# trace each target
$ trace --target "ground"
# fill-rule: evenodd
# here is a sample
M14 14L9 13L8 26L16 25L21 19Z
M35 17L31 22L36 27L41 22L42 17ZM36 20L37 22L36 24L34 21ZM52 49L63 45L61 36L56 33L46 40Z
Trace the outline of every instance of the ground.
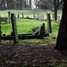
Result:
M15 44L13 44L13 41L11 41L7 40L6 43L3 39L0 46L0 67L67 67L67 50L62 50L62 51L54 49L55 45L56 45L56 41L58 29L59 27L59 23L53 21L52 24L52 32L49 37L45 37L44 39L35 39L27 40L29 39L23 40L19 40L19 43ZM42 25L42 23L46 23L45 24L47 30L48 25L47 27L47 21L32 20L28 19L17 19L17 25L18 33L21 34L27 34L32 32L32 28L38 27ZM3 33L3 34L10 35L11 31L12 31L11 26L11 24L7 24L3 23L1 25L1 29ZM22 11L14 10L9 10L12 12L16 14L19 12L22 13L24 13L24 16L27 17L27 16L29 17L33 17L33 13L36 11L20 10ZM7 11L0 11L0 15L3 17L7 17L8 13L8 9ZM38 12L37 10L36 15L37 13L42 14L48 14L44 11L40 11ZM59 16L61 16L60 10L58 13ZM51 16L53 15L52 13L54 12L51 12Z
M62 50L62 51L54 49L54 48L53 44L52 46L47 46L36 44L31 43L30 45L26 45L25 41L24 43L21 44L23 45L19 45L19 43L15 44L11 43L5 43L7 44L4 43L0 45L0 67L67 67L66 63L67 65L67 50Z

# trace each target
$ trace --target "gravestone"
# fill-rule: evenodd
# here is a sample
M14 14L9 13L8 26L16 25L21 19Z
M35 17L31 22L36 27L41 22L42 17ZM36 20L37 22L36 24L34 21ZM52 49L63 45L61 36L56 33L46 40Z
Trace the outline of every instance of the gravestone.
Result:
M36 28L32 28L32 30L33 32L40 27L34 27Z
M20 19L20 13L18 11L17 18Z
M36 20L37 19L35 13L33 15L34 20Z
M38 27L34 30L33 31L32 35L39 35L40 29L40 27Z
M40 26L42 27L37 27L33 29L32 35L40 35L41 38L44 38L45 34L45 24L44 23Z
M40 35L43 39L45 35L45 26L44 22L41 26L40 31Z
M16 22L16 18L14 14L11 14L11 19L12 25L13 35L14 39L14 43L17 43L18 42L18 38L17 27Z
M24 13L22 13L22 20L24 17Z
M41 14L39 17L39 20L41 20Z
M44 15L42 13L39 17L39 20L44 21Z
M48 25L48 32L51 33L52 33L51 24L51 22L50 13L47 13L47 17Z
M42 13L41 15L41 21L42 19Z
M42 21L44 21L44 15L42 13Z
M57 16L57 22L60 22L60 16Z
M46 13L44 16L44 20L46 20Z
M8 16L9 22L8 20L9 24L11 20L11 13L12 12L8 11Z
M39 21L39 13L37 13L37 18Z

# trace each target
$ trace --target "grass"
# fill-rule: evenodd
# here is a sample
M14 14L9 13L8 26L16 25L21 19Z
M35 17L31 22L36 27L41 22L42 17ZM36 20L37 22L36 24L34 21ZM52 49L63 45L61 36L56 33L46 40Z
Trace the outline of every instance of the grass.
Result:
M32 28L39 27L40 27L44 22L47 30L47 21L43 21L35 20L23 19L17 19L17 26L18 34L28 34L32 32ZM12 28L11 24L6 23L8 24L6 24L2 23L1 26L2 33L8 35L11 33L12 29ZM56 36L58 31L59 23L53 22L52 23L52 31L53 31L51 35L54 36Z
M54 39L50 38L54 36L55 37L56 37L58 32L59 24L60 23L54 22L50 23L52 24L52 32L49 37L44 37L44 39L29 39L23 40L19 40L19 43L17 44L22 45L27 45L25 46L31 45L35 45L33 46L38 45L55 45L56 43L56 39ZM42 25L42 23L46 23L45 24L47 30L47 21L40 21L36 20L22 19L17 19L16 22L17 20L17 24L18 34L27 34L32 32L32 28L38 27ZM1 25L1 29L3 33L4 34L9 35L11 33L12 29L11 24L6 23L8 24L6 24L2 23ZM65 66L64 64L56 65L56 61L53 59L52 64L49 64L49 66L55 66L55 65L58 67L67 67L67 63ZM5 62L7 66L13 65L17 63L13 60L6 60L6 62ZM6 12L4 11L2 11L4 12L0 11L0 15L1 13L4 18L7 14L7 10ZM31 13L29 11L28 9L28 11L23 11L23 12L27 14L25 15L30 15L29 14L31 15ZM12 40L8 40L6 41L2 40L3 43L9 42L10 43L14 41ZM10 10L13 12L17 12L19 11ZM26 64L23 66L28 66ZM36 60L32 61L35 62L36 62ZM31 12L33 13L32 10ZM28 14L26 13L28 12ZM43 11L43 13L44 13L44 12ZM35 63L34 64L35 66ZM21 11L21 12L22 12L22 11Z
M32 32L32 28L40 26L43 22L42 21L38 21L25 19L20 19L22 20L17 20L17 25L18 33L21 34L21 33L24 34L31 33ZM6 34L10 34L10 33L12 29L11 28L11 24L1 24L2 30L4 34L6 32ZM6 29L7 29L8 30L6 30Z
M42 25L42 23L45 23L46 29L48 29L48 26L47 26L47 21L39 21L39 20L29 20L29 19L16 19L16 22L17 22L17 30L18 30L18 34L28 34L32 32L32 28L39 27ZM38 43L42 45L53 44L56 42L56 39L53 40L51 37L55 36L54 37L57 37L58 29L59 28L59 23L55 22L50 23L52 24L52 33L50 34L50 37L44 38L44 40L41 40L41 39L38 40L38 39L33 39L31 40L30 38L29 40L20 40L20 46L22 41L24 43L25 42L27 45L30 44L30 42L38 44ZM12 12L12 13L15 13L15 14L17 13L20 12L20 13L24 13L25 18L26 16L32 17L34 12L37 14L38 12L39 14L46 14L47 12L46 11L32 11L32 10L6 10L6 11L0 11L0 14L2 17L8 17L8 11ZM1 29L3 34L10 35L11 32L12 31L12 27L11 24L8 23L6 24L6 23L3 23L1 24ZM59 15L61 15L61 13L58 12ZM10 41L6 41L6 42L10 42ZM51 12L51 14L53 13ZM52 15L51 15L52 16ZM12 42L12 41L11 42Z
M4 11L0 11L0 16L3 17L8 17L8 11L11 11L9 12L17 14L19 12L21 13L19 14L24 13L24 15L25 17L30 16L28 17L33 17L33 15L34 11L36 15L37 13L47 15L47 10L37 10L39 11L34 10L2 10ZM60 16L62 16L62 11L60 10L58 10L58 16L62 17ZM49 12L51 13L51 20L52 18L53 12Z
M41 23L45 23L46 29L47 30L48 29L47 22L47 21L31 20L27 19L19 19L15 20L17 21L17 26L18 34L28 34L32 32L32 28L39 27L43 24ZM52 34L51 32L50 37L47 37L43 39L31 39L33 40L29 39L23 40L19 40L20 44L19 42L19 45L22 45L22 43L26 43L26 45L30 45L31 43L35 44L48 45L52 45L53 43L53 46L56 42L56 39L52 39L51 37L56 37L58 32L59 25L60 24L56 22L52 22ZM7 24L2 23L1 25L1 29L3 33L3 34L10 35L11 31L12 31L12 27L11 24L7 23ZM8 41L7 39L6 43L9 42L14 42L12 41ZM3 40L2 42L4 42Z
M53 36L57 36L59 28L60 23L54 22L52 24L52 31L51 35Z
M44 11L38 11L28 10L3 10L5 11L0 11L0 15L3 17L8 17L8 11L11 11L9 12L17 14L18 12L23 13L24 13L25 16L29 15L27 16L29 16L33 14L35 11L36 15L37 13L42 14L46 14L48 12Z
M47 26L47 22L45 21L41 21L29 20L23 19L21 20L17 20L18 32L19 33L31 33L32 30L30 30L34 27L40 26L42 23L46 23L46 28ZM3 17L8 17L8 11L11 11L9 12L17 14L18 12L23 13L24 13L24 17L30 16L28 17L33 17L33 16L34 11L37 15L37 13L41 14L45 14L46 15L45 17L46 19L47 17L46 18L47 14L46 16L47 13L47 10L41 11L43 10L40 11L30 10L2 10L4 11L0 11L0 15ZM10 34L11 30L11 24L3 24L5 25L1 24L3 32L4 34L5 32L6 31L6 34ZM52 30L54 32L50 35L57 35L57 31L59 26L59 23L52 23ZM58 11L58 15L61 16L62 14L62 12L60 11ZM51 12L51 18L52 20L52 16L53 12ZM20 30L20 28L21 28L21 29ZM8 30L6 30L6 29L7 29Z

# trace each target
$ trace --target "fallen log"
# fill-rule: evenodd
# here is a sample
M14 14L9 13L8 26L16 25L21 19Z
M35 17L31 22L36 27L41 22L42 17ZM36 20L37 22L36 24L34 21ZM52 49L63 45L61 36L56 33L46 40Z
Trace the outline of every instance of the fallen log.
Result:
M44 37L42 37L39 35L32 35L28 34L30 35L26 34L18 34L18 39L44 39ZM11 40L15 38L12 36L1 36L1 39L4 40ZM47 36L48 36L48 34L44 35Z

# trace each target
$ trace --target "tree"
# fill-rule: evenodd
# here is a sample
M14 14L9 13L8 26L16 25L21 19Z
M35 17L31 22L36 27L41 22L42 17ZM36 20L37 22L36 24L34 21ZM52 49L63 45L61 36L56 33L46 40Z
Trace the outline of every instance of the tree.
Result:
M5 4L5 0L0 0L0 10L2 6L5 7L3 5Z
M0 0L0 7L3 3L4 5L4 0Z
M13 8L15 6L13 4L14 0L1 0L0 3L0 9L6 9Z
M14 0L14 2L13 2L15 6L15 9L20 9L20 10L25 8L26 6L26 0Z
M26 7L27 5L26 4L26 0L0 0L0 8L5 9L22 9ZM6 8L6 6L7 6L7 7Z
M31 10L31 0L29 0L29 6Z
M63 2L65 0L41 0L38 2L38 6L43 9L49 9L54 11L54 16L56 22L57 19L57 11L59 7Z
M57 12L60 5L61 4L63 3L63 0L53 0L54 12L54 17L56 22L57 18Z
M38 0L35 0L36 10L37 8L37 6Z
M58 49L67 49L67 0L64 0L64 4L63 9L62 19L60 25L59 31L57 39L57 42L55 48Z

